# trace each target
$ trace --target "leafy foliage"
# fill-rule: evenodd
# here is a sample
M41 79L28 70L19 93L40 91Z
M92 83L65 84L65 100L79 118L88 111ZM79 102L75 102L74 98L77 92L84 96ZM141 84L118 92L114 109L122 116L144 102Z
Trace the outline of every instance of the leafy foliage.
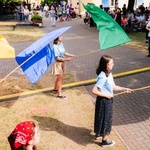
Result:
M49 5L53 3L55 1L53 0L45 0L44 2Z
M42 15L41 17L38 13L34 13L34 14L31 19L32 20L42 20Z

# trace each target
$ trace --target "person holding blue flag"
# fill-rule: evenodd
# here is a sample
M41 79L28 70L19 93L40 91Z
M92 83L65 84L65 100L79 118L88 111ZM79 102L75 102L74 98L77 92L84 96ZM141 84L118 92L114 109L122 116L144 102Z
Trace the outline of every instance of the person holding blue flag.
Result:
M62 42L62 36L57 37L54 41L53 44L54 53L56 60L51 66L51 73L57 76L54 87L54 90L53 91L58 94L57 97L57 98L66 99L66 96L62 95L62 88L63 78L63 74L65 70L66 66L65 67L65 62L77 58L74 54L69 54L71 53L66 52Z
M38 40L28 47L23 51L15 57L16 60L19 65L27 77L29 79L30 83L34 84L45 74L49 67L55 60L54 51L52 47L51 49L50 43L59 36L61 35L69 29L72 27L70 25L69 27L65 27L58 29L55 30L47 34Z

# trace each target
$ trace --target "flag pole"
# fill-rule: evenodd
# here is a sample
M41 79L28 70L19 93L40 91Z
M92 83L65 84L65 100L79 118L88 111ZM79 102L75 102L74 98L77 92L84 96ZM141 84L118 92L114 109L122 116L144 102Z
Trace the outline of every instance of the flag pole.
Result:
M150 88L150 86L148 86L144 87L135 89L133 89L133 92L146 89ZM116 96L121 95L126 93L128 92L123 91L125 92L121 92L113 95Z
M30 57L20 65L17 67L7 75L1 80L0 79L0 83L1 83L14 72L23 65L34 56L36 55L34 54Z
M94 50L92 51L91 51L87 53L82 54L77 56L78 57L84 56L90 54L95 53L101 50Z

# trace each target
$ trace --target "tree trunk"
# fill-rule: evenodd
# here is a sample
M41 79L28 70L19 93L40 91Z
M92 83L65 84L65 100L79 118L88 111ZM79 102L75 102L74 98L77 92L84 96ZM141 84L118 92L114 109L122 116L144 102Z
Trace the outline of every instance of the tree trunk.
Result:
M127 10L131 10L129 11L133 12L133 8L134 6L135 0L128 0L128 6Z

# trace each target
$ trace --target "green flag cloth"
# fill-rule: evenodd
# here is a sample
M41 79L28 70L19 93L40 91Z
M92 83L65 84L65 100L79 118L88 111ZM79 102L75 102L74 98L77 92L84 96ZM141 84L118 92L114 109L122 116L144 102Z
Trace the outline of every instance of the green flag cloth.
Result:
M100 50L102 50L113 47L120 45L124 43L130 42L131 41L127 35L117 22L108 14L100 8L96 6L93 4L89 4L87 5L83 4L83 6L89 13L96 24L99 31L99 38L100 46Z

